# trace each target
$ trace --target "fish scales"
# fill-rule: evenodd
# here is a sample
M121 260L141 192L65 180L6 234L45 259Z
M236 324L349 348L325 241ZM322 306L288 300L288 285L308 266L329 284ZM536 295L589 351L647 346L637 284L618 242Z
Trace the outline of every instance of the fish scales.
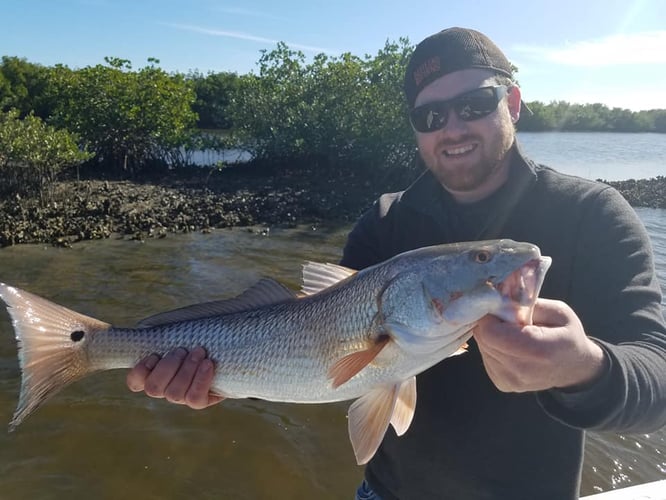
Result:
M302 403L318 403L324 401L337 401L359 396L363 390L363 374L358 374L359 380L339 390L333 389L328 382L328 371L334 360L367 348L368 343L381 332L373 324L378 313L376 296L383 283L381 274L377 273L357 282L357 286L343 289L339 287L298 301L277 304L258 310L144 329L110 329L103 335L93 337L89 347L90 361L99 370L133 367L140 359L154 352L163 354L178 345L189 349L202 345L217 366L213 389L230 397L248 397Z

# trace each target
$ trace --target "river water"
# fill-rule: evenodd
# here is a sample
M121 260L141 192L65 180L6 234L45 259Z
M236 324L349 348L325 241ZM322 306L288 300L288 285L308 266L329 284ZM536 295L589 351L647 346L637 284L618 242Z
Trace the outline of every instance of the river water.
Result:
M232 400L200 412L130 393L124 386L124 370L99 373L66 389L33 415L12 434L0 432L0 499L114 499L128 496L149 499L211 498L252 499L350 498L362 475L362 468L356 466L346 432L346 403L322 405L292 405L258 401ZM0 279L97 318L126 326L147 315L186 304L236 295L263 276L271 276L297 289L302 260L337 262L349 227L303 227L286 230L273 229L264 234L243 229L221 230L208 234L186 234L143 243L114 239L76 244L69 250L36 245L0 249ZM588 434L582 493L586 494L666 478L666 428L648 435ZM12 331L6 315L0 312L0 423L9 421L16 404L20 380ZM666 290L666 210L638 208L637 212L645 224L653 242L662 289ZM556 167L545 149L537 149L531 156ZM596 172L580 172L584 177L628 178L634 175L600 175ZM644 136L615 135L615 150L623 137L628 142ZM579 134L561 134L569 141L590 141ZM527 139L525 146L528 151L544 138ZM623 162L626 173L634 171L630 163ZM647 134L648 142L662 137Z

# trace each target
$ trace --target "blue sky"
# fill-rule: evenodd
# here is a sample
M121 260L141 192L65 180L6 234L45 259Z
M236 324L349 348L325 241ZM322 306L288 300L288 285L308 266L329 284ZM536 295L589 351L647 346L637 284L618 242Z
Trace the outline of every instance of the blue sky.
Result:
M63 64L76 68L102 63L105 55L130 59L135 68L143 66L149 56L160 60L160 66L168 71L232 71L243 74L255 69L262 49L272 49L280 40L310 56L322 51L333 56L346 52L361 56L378 53L386 41L406 37L413 43L448 26L474 27L490 36L519 68L518 78L526 101L564 100L580 103L599 102L632 110L666 108L666 0L472 0L405 0L366 1L242 0L0 0L0 55L18 56L43 65Z

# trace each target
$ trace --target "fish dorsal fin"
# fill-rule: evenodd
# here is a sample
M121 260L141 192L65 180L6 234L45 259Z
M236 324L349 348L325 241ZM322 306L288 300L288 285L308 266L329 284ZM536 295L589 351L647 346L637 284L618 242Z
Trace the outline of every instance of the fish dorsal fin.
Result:
M306 262L303 266L303 283L301 293L305 295L312 295L332 286L345 279L356 274L357 271L343 266L328 263Z
M328 372L329 378L331 378L333 387L336 388L345 383L369 364L373 361L390 340L389 336L383 336L378 339L367 349L355 352L344 357L335 362Z
M259 307L278 303L294 299L296 295L282 284L272 279L264 278L238 296L230 299L221 300L201 303L153 315L140 321L136 326L143 328L183 321L199 319L219 315L223 315L245 311Z
M415 404L416 394L416 386L412 379L389 386L379 387L366 394L354 402L351 406L348 413L348 426L350 439L358 465L367 463L373 457L385 434L389 424L395 421L394 426L398 426L403 433L408 429L412 417L408 415L407 407L413 400ZM400 415L394 418L396 406L400 407L399 411ZM404 398L399 402L399 398Z
M402 436L409 428L414 415L416 403L416 377L414 376L403 382L400 386L396 402L390 422L394 428L398 436Z

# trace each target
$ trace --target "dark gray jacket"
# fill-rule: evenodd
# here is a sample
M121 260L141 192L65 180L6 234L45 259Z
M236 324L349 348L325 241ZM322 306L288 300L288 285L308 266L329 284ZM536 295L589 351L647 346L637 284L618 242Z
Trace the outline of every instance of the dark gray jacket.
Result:
M367 267L401 252L422 246L460 241L502 238L533 242L553 260L540 296L566 301L579 316L588 335L598 341L610 359L610 369L602 379L584 393L566 393L554 390L537 393L509 394L498 391L487 376L477 348L472 340L468 354L450 358L418 376L416 414L408 433L398 438L391 427L365 475L372 488L384 499L577 499L583 455L584 429L647 433L666 424L666 328L650 242L641 221L621 195L609 186L560 173L527 160L515 146L509 181L491 197L471 205L458 205L428 171L404 192L383 195L360 220L349 235L341 264L356 269Z

